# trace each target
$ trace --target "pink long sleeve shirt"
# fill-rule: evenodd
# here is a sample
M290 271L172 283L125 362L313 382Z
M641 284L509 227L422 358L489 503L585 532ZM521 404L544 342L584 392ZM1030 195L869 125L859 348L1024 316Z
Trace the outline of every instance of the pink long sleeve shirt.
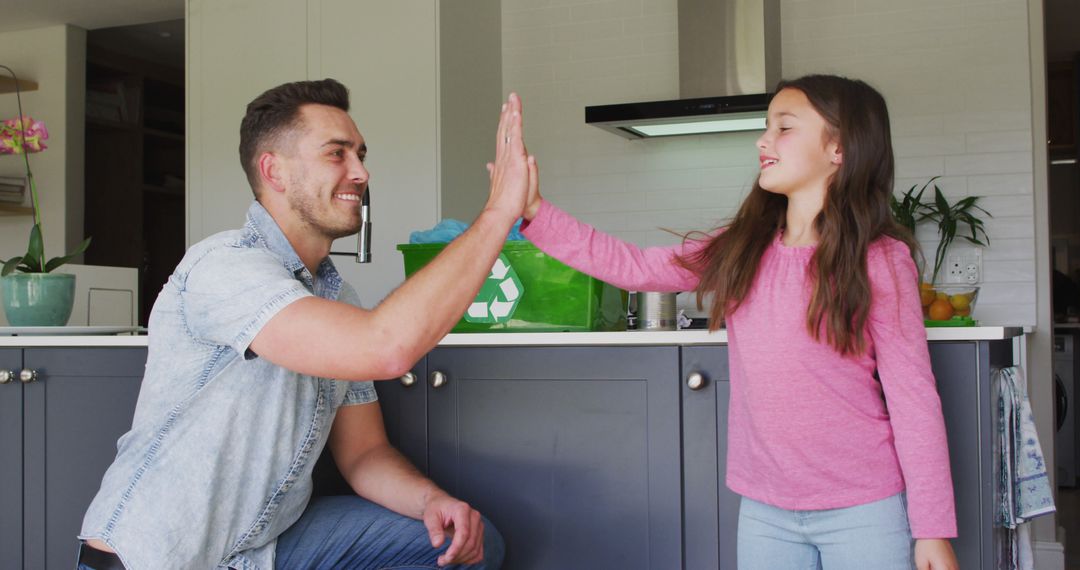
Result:
M906 489L910 527L915 538L955 538L956 522L947 443L941 406L931 368L919 297L917 271L906 245L890 238L879 239L869 248L867 264L873 294L866 336L869 348L862 356L842 356L827 344L813 340L805 325L811 290L808 267L814 247L785 247L779 236L763 255L751 292L736 311L727 316L731 391L726 485L737 494L785 509L813 510L849 507L883 499ZM597 231L545 201L533 221L523 225L523 234L544 252L581 271L625 289L639 291L689 291L698 285L700 276L675 264L675 256L701 248L705 243L691 241L682 246L642 249Z

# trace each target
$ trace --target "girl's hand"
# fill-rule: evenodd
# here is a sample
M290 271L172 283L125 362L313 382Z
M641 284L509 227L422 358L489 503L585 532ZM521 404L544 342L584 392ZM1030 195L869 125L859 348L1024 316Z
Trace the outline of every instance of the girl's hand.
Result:
M539 192L538 167L534 156L530 155L528 158L528 166L529 182L527 199L523 214L524 219L530 221L534 218L538 211L542 199Z
M914 553L917 570L959 570L959 566L949 540L945 539L916 539Z

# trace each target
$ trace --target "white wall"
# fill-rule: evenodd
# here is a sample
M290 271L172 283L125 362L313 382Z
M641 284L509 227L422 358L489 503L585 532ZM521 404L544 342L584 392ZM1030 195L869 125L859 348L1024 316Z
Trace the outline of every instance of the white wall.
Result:
M46 28L0 33L0 62L12 68L21 78L36 81L39 86L38 90L22 94L23 112L36 119L44 121L49 132L48 149L29 157L42 207L42 218L46 256L61 256L82 240L83 217L82 212L84 146L85 30L70 26L53 26ZM25 253L33 221L31 216L6 216L0 216L0 258L6 259ZM25 167L21 155L0 155L0 176L25 177ZM0 119L14 118L18 113L15 93L0 95Z
M982 322L1034 325L1036 321L1030 98L1026 1L891 2L883 0L784 0L781 5L784 77L794 77L814 71L862 78L881 90L890 105L897 159L897 188L902 190L941 174L940 187L950 199L968 195L984 196L980 203L995 216L986 225L993 244L984 251L984 280L977 313ZM503 0L504 88L524 96L527 144L539 159L544 193L552 201L601 229L643 245L674 243L677 238L657 228L681 230L709 228L732 214L756 176L755 134L734 134L628 141L584 124L584 106L678 97L676 0ZM928 226L919 233L931 261L936 243L936 230Z

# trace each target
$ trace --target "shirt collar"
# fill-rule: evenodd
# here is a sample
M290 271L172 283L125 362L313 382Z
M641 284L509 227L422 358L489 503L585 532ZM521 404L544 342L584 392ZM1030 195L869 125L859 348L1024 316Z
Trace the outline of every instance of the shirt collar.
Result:
M265 244L267 248L281 259L285 268L315 287L315 277L319 278L327 289L326 298L336 299L341 285L342 279L329 256L322 260L317 270L317 276L312 276L270 213L257 201L253 201L247 213L246 228Z

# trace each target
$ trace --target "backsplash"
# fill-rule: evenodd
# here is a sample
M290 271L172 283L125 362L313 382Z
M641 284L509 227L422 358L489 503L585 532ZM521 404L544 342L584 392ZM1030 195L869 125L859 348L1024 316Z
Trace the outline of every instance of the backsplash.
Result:
M977 318L987 324L1034 324L1036 319L1030 75L1026 3L1021 0L899 3L883 0L781 0L784 77L820 72L863 78L884 93L890 107L897 166L897 188L902 190L940 174L939 185L950 199L968 195L984 196L980 203L995 216L986 223L992 246L983 251L983 276ZM681 232L713 228L734 213L757 174L756 132L629 141L584 124L585 105L678 98L676 0L503 0L503 89L518 91L524 100L526 141L540 164L543 193L550 201L603 230L643 246L674 244L680 238L660 228ZM937 235L931 227L919 231L925 254L932 259Z

